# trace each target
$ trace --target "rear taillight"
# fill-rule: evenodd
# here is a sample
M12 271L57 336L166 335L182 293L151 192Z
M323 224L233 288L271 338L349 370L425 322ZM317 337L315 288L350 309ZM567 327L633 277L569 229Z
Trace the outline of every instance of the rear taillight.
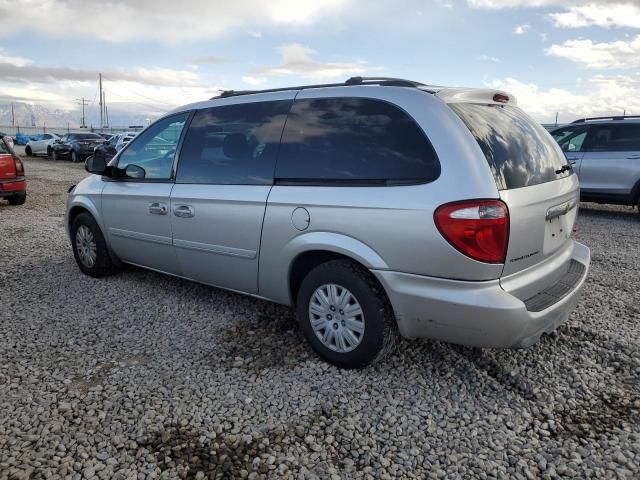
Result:
M16 176L24 176L24 167L22 162L19 157L15 156L13 156L15 167L16 172Z
M509 228L509 215L507 206L501 200L471 200L446 204L436 209L434 217L437 228L444 237L451 245L464 254L476 260L488 263L504 263L508 244Z

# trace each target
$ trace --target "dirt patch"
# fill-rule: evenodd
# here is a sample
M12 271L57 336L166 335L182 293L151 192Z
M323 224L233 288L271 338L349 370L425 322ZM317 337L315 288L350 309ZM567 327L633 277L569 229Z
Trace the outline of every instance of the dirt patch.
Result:
M204 435L187 427L173 427L152 436L148 441L139 444L156 457L158 467L162 470L175 470L181 479L203 478L216 479L239 478L249 472L265 473L278 467L277 462L268 462L267 448L271 449L281 443L287 432L281 427L277 433L245 435L221 433L216 435Z
M614 391L600 394L593 403L580 405L574 409L562 412L558 412L556 417L562 427L555 432L555 436L585 438L611 433L622 428L628 424L633 425L638 423L640 412L640 396L639 392L626 385Z
M260 371L264 369L291 366L307 360L310 354L291 311L283 307L274 306L262 309L253 321L231 326L223 331L222 356L218 352L214 360L216 366L222 365L227 368L240 368L253 371Z

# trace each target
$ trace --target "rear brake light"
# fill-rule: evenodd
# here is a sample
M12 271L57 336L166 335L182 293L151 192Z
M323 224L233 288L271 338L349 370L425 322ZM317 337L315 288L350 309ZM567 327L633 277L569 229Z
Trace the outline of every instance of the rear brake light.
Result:
M436 226L445 239L455 248L464 254L476 260L488 263L504 263L508 244L509 228L509 213L506 204L499 200L472 200L446 204L439 207L434 214Z
M15 156L13 156L15 167L16 172L16 176L24 176L24 167L19 157Z
M498 93L493 96L493 100L496 102L501 103L508 103L510 99L508 95L499 93Z

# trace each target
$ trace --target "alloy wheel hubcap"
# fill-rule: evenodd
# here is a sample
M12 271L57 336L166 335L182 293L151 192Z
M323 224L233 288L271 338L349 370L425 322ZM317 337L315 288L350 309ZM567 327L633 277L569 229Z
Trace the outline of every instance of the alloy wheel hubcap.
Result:
M97 249L93 233L91 231L87 226L81 225L78 229L76 235L76 246L78 255L83 264L87 267L90 268L94 266L96 261L97 255L96 249Z
M314 333L324 346L338 353L346 353L354 350L362 341L365 329L365 321L362 308L355 296L347 289L336 284L325 284L316 289L312 295L309 304L309 320Z

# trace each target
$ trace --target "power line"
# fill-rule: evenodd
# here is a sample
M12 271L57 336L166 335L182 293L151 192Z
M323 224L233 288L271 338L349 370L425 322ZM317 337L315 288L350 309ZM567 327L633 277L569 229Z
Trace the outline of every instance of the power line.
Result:
M155 99L142 94L128 87L127 90L137 96L153 102L159 104L163 104L171 107L175 107L175 104L170 103ZM108 80L115 83L115 81L104 76L102 78L106 80Z

